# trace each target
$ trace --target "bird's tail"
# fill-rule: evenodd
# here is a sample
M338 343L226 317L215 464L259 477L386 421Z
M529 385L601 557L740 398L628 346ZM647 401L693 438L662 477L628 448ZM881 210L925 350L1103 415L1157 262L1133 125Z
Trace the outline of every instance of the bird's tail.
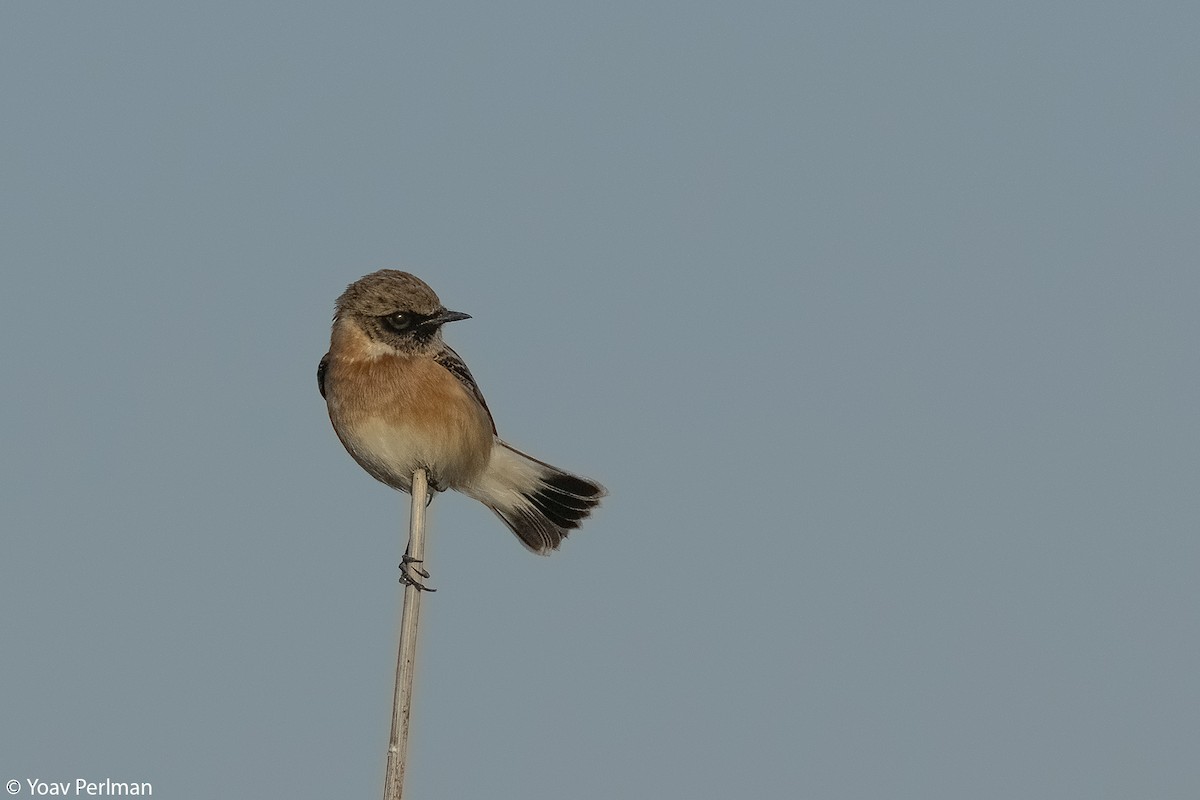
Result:
M496 439L488 466L483 476L468 486L461 487L461 491L483 502L501 518L530 551L544 555L558 548L570 531L578 527L607 493L604 487L593 481L571 474L531 457Z

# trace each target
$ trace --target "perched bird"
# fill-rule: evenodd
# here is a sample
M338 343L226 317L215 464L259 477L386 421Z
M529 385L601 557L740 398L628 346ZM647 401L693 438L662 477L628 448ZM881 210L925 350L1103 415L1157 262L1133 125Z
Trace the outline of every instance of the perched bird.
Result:
M458 354L443 342L442 325L469 318L468 314L447 310L427 283L408 273L396 270L380 270L352 283L336 301L330 348L318 366L318 384L336 434L355 461L374 478L395 489L411 493L413 471L424 467L435 492L451 488L478 500L495 512L529 550L542 555L558 548L570 531L577 528L607 493L601 485L528 456L498 438L494 421L474 378Z

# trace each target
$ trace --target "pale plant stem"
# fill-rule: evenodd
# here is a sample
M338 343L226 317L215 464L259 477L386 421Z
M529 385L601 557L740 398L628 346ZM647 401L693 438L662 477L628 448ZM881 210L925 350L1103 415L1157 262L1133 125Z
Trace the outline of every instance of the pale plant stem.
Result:
M411 581L406 583L403 597L393 710L383 798L387 800L401 800L406 767L417 644L419 612L422 590ZM409 542L406 552L410 559L418 562L415 567L423 567L425 536L425 515L428 498L428 484L425 469L417 469L412 480ZM411 569L415 565L405 564L401 569Z

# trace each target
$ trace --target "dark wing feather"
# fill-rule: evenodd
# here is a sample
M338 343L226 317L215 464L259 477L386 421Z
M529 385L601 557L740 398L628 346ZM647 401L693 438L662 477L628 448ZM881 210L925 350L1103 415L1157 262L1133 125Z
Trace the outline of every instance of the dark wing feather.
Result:
M467 389L489 416L494 434L496 433L496 427L489 408L472 375L460 356L448 345L443 345L443 349L434 355L434 360L453 375Z
M317 375L317 382L319 391L322 397L325 397L325 377L329 361L329 354L327 353L321 360L318 366Z

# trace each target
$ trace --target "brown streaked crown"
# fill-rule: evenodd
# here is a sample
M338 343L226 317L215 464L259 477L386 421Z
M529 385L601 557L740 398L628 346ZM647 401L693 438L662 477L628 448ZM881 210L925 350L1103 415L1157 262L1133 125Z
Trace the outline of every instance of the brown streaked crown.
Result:
M443 308L435 292L424 282L412 274L398 270L384 269L367 275L351 284L336 301L335 319L348 315L358 315L368 317L380 317L398 311L410 311L420 315L431 315Z

